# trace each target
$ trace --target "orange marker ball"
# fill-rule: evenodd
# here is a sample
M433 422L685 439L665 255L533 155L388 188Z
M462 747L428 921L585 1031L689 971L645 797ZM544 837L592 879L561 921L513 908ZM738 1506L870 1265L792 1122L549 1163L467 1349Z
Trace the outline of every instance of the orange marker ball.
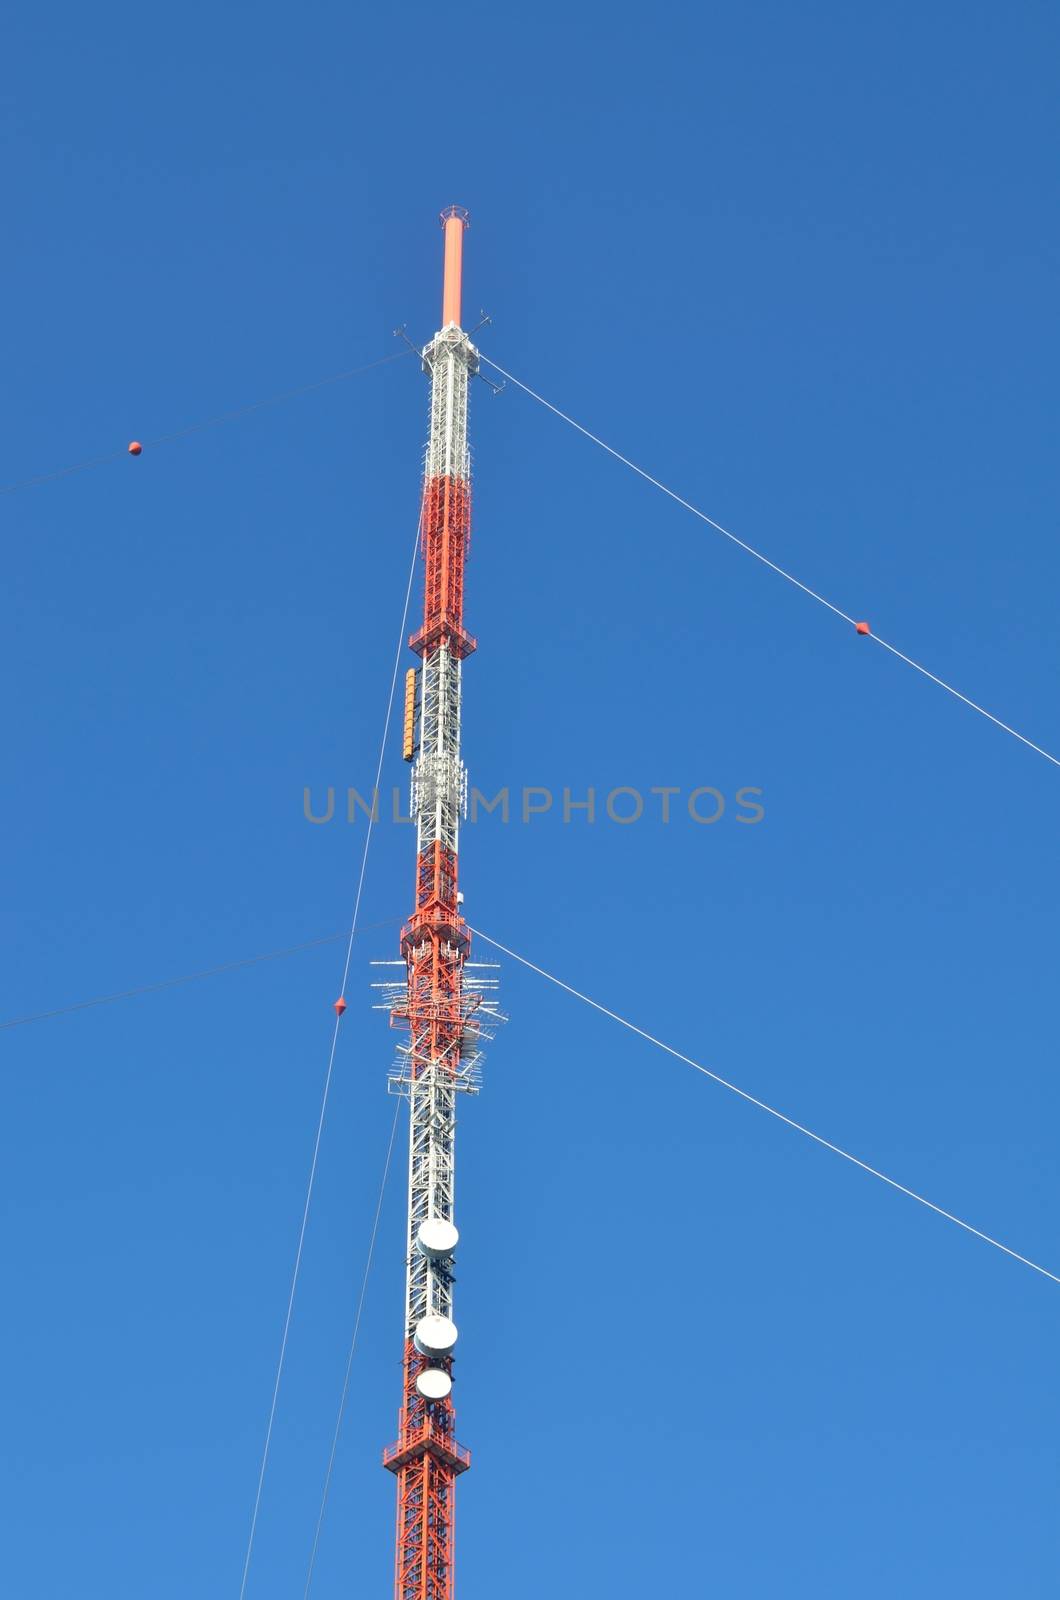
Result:
M142 452L142 444L138 441L134 440L128 444L128 453L133 456L139 456Z

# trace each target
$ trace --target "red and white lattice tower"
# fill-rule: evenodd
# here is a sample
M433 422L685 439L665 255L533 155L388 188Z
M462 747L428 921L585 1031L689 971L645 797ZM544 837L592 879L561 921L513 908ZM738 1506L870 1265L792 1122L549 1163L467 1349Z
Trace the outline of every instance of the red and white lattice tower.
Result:
M467 424L469 383L478 366L478 353L461 327L461 265L466 213L454 206L442 215L445 249L442 327L422 353L431 382L430 431L426 454L420 535L425 574L424 623L409 641L422 663L407 673L403 753L412 763L412 815L417 831L415 907L401 934L403 980L381 986L393 1023L408 1030L390 1079L392 1089L408 1097L410 1113L407 1263L402 1396L398 1441L384 1452L384 1465L397 1476L396 1600L454 1600L454 1480L470 1466L470 1454L456 1442L451 1388L456 1329L453 1319L455 1105L458 1092L477 1089L481 1042L500 1018L492 993L496 982L487 969L468 965L470 939L458 889L458 832L467 799L460 740L462 663L476 647L462 619L464 578L470 531L470 468Z

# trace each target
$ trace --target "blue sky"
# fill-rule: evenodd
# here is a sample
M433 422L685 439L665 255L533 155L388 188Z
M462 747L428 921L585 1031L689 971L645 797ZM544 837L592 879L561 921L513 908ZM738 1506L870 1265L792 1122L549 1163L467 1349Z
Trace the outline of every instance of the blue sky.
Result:
M422 341L438 320L441 205L468 205L467 306L492 313L482 349L812 586L1048 748L1058 750L1056 19L1044 5L448 8L79 9L62 3L16 19L7 40L3 483L64 467L391 353L399 322ZM470 920L730 1078L1052 1269L1059 1270L1055 1044L1056 770L875 648L514 391L473 393L476 507L468 592L465 758L479 788L761 787L761 824L561 819L467 827L461 865ZM929 1215L507 962L504 1028L460 1128L459 1430L476 1463L459 1488L459 1594L814 1596L1054 1595L1057 1287ZM417 508L426 387L411 358L143 453L5 497L4 1016L13 1017L311 940L348 923L364 825L306 823L302 789L371 785ZM2 1327L2 1590L20 1599L236 1597L341 964L329 944L285 960L5 1032L0 1167L7 1302ZM396 923L358 941L249 1592L253 1600L300 1595L392 1109L384 1084L392 1038L370 1006L368 961L396 954ZM393 1482L378 1466L398 1405L404 1181L390 1184L313 1595L385 1594L391 1581ZM385 823L372 846L363 920L400 919L413 891L410 830ZM395 737L384 782L406 781Z

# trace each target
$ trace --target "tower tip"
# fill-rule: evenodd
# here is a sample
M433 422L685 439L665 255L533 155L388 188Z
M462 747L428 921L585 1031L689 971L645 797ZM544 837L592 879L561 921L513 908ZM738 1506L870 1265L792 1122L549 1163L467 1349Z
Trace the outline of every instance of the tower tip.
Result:
M441 224L444 230L444 270L442 324L443 328L453 325L459 327L461 323L461 291L463 234L469 223L469 214L465 208L453 204L441 213Z

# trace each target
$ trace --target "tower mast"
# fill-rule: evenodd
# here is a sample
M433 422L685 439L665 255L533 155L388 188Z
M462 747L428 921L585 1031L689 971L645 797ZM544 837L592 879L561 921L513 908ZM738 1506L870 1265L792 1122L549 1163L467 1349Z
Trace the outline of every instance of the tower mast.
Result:
M397 1477L396 1600L454 1600L454 1480L470 1466L470 1454L456 1442L452 1387L453 1352L457 1337L453 1311L455 1105L457 1093L477 1088L480 1041L496 1016L490 977L467 969L470 941L458 890L458 833L467 790L460 741L462 663L476 647L463 622L464 573L470 533L470 466L467 426L469 380L478 367L478 354L461 325L461 269L467 213L455 206L443 213L444 261L442 327L422 353L432 387L421 518L421 551L425 566L424 623L409 641L421 664L407 673L403 753L412 763L411 814L418 831L414 910L400 933L404 981L385 986L392 1022L408 1030L391 1077L391 1088L408 1097L410 1112L407 1251L402 1401L397 1442L384 1452L384 1464Z

